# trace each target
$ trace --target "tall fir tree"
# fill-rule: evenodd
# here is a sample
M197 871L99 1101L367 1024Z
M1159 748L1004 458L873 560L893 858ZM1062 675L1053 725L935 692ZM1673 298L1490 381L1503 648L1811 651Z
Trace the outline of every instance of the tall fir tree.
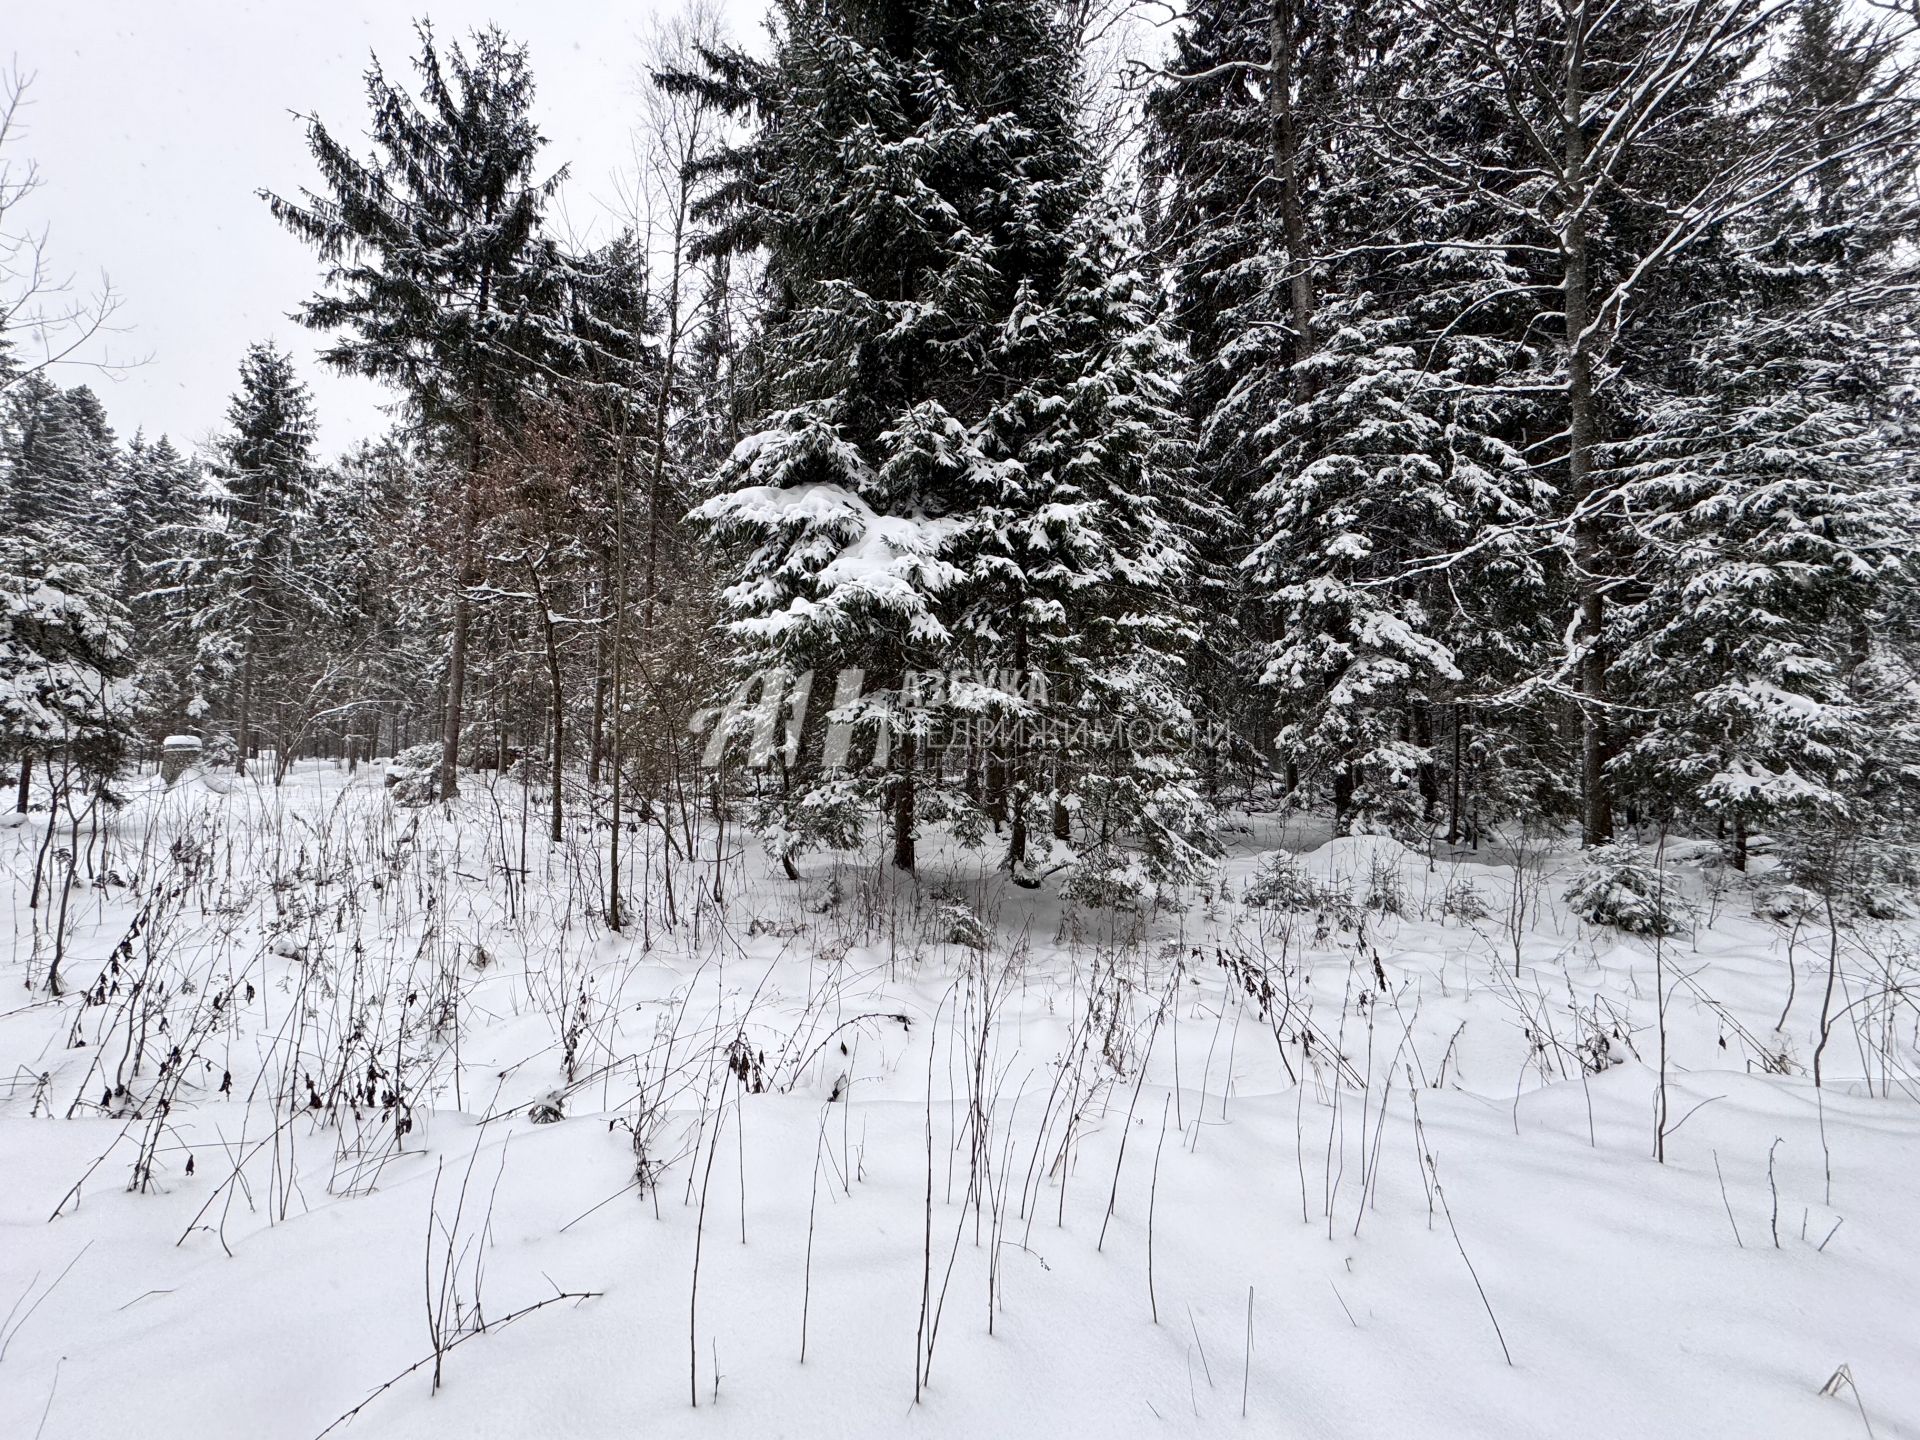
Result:
M1069 830L1081 762L1045 738L1054 707L1095 711L1121 690L1168 726L1183 723L1173 645L1184 544L1163 509L1187 476L1155 429L1171 420L1137 282L1102 272L1094 167L1076 131L1074 61L1052 8L1026 0L913 0L823 10L795 3L779 8L771 60L718 54L705 76L672 79L753 118L752 138L715 164L713 248L765 252L768 314L754 354L756 425L722 468L699 514L723 541L743 547L738 580L724 593L748 666L775 672L860 672L862 691L838 696L835 718L875 740L875 764L789 772L777 818L785 852L808 836L845 840L864 805L881 798L890 817L894 865L913 869L918 822L938 815L975 834L999 810L1010 820L1008 863L1026 879L1031 807L1048 803ZM964 763L926 752L963 734L980 741ZM1187 783L1181 762L1161 770L1169 793ZM1034 676L1057 688L1036 708ZM1118 671L1130 663L1140 680L1127 690ZM1184 841L1156 853L1185 859Z
M40 370L15 376L0 401L0 748L16 762L16 808L27 810L33 765L39 759L62 787L77 778L106 788L123 762L135 721L135 688L130 684L132 632L94 522L97 496L110 488L116 469L115 440L98 399L85 386L63 391Z
M170 620L166 591L175 546L196 530L200 515L202 480L198 465L180 452L165 435L151 442L137 432L120 456L112 478L98 500L98 541L117 600L127 609L133 627L137 686L147 721L170 731L184 723L191 694L192 644Z
M177 531L165 594L175 631L192 642L190 715L217 713L233 724L237 772L244 774L258 745L263 697L278 690L290 651L301 646L313 621L330 608L308 550L307 507L315 476L315 422L311 398L287 355L268 342L251 346L240 367L240 384L228 408L229 431L218 443L202 500L202 519ZM287 736L274 733L276 749L285 757Z
M98 398L85 386L63 391L42 372L29 373L5 393L5 418L0 424L0 481L4 481L4 517L12 527L41 531L57 527L77 541L91 534L95 496L109 487L116 467L116 442Z
M1697 304L1693 345L1666 369L1643 431L1608 450L1626 511L1638 518L1640 583L1620 617L1618 671L1648 715L1614 763L1624 781L1668 812L1723 826L1737 867L1745 869L1749 836L1761 830L1803 832L1912 814L1910 692L1893 618L1918 581L1912 538L1920 529L1911 391L1920 344L1909 299L1917 273L1907 242L1920 215L1920 140L1903 93L1912 76L1893 36L1873 23L1850 19L1837 0L1804 0L1769 75L1756 125L1806 136L1791 181L1729 224L1726 281Z
M128 620L93 549L62 530L14 529L0 536L0 745L16 763L16 810L27 812L34 762L45 761L58 789L80 778L106 789L124 762L135 725L136 692L130 682L132 635ZM54 759L62 760L64 775L54 772Z
M164 434L151 443L138 431L129 442L99 498L99 530L103 551L116 576L121 599L139 613L143 594L154 585L152 569L164 559L164 535L194 520L200 485L195 465Z
M1187 394L1205 469L1235 516L1247 678L1266 719L1249 727L1272 738L1295 796L1330 795L1337 822L1426 823L1451 785L1450 830L1459 829L1459 765L1437 748L1442 721L1461 734L1463 695L1492 687L1508 658L1483 642L1491 626L1522 622L1544 578L1518 545L1460 555L1489 525L1521 525L1539 513L1546 493L1514 445L1514 408L1486 388L1514 369L1519 348L1505 332L1515 280L1495 214L1437 193L1394 125L1402 92L1426 85L1433 48L1412 7L1386 3L1354 10L1285 4L1198 6L1176 37L1176 66L1148 104L1155 135L1150 155L1163 247L1192 359ZM1459 125L1465 106L1426 95L1425 124Z
M301 308L302 322L337 335L322 355L330 366L398 384L426 423L447 429L466 476L453 516L454 594L450 628L440 794L456 795L473 587L481 577L474 542L488 434L513 419L529 372L538 370L555 335L564 331L564 308L556 297L555 248L541 233L542 216L565 172L535 178L542 137L532 118L534 84L526 51L493 26L474 33L468 46L441 46L424 22L419 25L418 97L388 79L376 56L366 75L373 154L354 156L317 117L308 120L307 141L321 173L322 188L291 201L262 191L276 218L315 249L325 265L325 291Z

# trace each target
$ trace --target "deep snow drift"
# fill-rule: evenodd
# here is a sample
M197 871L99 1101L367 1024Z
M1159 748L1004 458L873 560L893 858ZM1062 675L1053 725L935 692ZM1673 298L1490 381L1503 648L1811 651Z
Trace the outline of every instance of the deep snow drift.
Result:
M628 934L599 923L604 836L546 844L517 784L480 778L456 810L396 808L374 772L310 765L280 791L218 777L140 791L74 862L56 1000L45 993L70 833L38 814L0 835L11 931L0 1051L0 1435L190 1437L473 1435L1061 1435L1247 1432L1291 1436L1920 1436L1920 1108L1915 1102L1920 935L1910 924L1755 918L1753 886L1675 845L1665 868L1690 930L1661 944L1574 922L1562 898L1580 859L1537 843L1433 856L1260 815L1235 819L1220 882L1144 912L1079 912L929 838L917 885L863 856L812 856L791 884L737 830L705 824L696 854L667 855L658 829L632 837ZM1655 1160L1664 1008L1667 1135ZM1830 1018L1821 1089L1810 1078L1823 1004Z

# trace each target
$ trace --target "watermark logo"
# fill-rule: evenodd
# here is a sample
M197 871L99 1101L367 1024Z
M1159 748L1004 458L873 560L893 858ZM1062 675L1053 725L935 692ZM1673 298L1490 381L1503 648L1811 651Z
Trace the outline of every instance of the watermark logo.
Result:
M824 729L820 736L820 761L826 769L844 769L856 764L885 768L897 733L936 714L942 717L939 735L929 741L941 748L978 748L1012 741L1043 717L1053 688L1044 672L1011 670L909 671L897 686L869 689L865 669L850 666L834 673ZM722 704L695 713L688 728L707 737L700 762L704 768L717 768L733 754L754 770L798 764L810 707L823 687L817 671L771 667L744 677Z
M868 671L857 667L828 672L773 667L746 676L722 703L697 713L690 722L691 732L706 737L699 763L707 770L738 763L754 770L795 768L808 748L826 771L886 770L900 736L912 734L921 759L951 756L965 763L997 757L1228 753L1235 740L1230 726L1217 721L1198 726L1183 710L1092 701L1042 671L1015 669L911 671L890 686L870 686Z

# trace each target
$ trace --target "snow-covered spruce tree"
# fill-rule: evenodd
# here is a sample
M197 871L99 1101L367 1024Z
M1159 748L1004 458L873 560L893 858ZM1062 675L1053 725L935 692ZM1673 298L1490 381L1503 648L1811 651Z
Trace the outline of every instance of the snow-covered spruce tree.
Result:
M45 760L57 788L84 779L105 789L123 763L134 724L135 693L129 681L131 635L127 615L96 552L57 527L9 529L0 539L0 745L17 764L15 805L23 814L28 807L33 763Z
M450 587L447 581L447 551L438 539L444 520L440 500L449 482L460 480L460 466L436 456L431 439L414 426L400 423L379 439L355 447L317 475L306 533L306 555L334 609L327 643L343 663L343 689L349 707L340 716L346 735L357 737L356 754L392 754L440 731L434 692L444 673ZM421 789L430 795L437 780L437 765Z
M0 418L0 503L0 517L9 527L47 533L55 527L78 539L93 534L93 498L110 486L116 467L116 442L97 397L86 386L63 390L39 371L22 376L5 394L4 416Z
M277 219L314 247L326 267L324 292L303 306L299 318L313 328L341 333L322 354L327 364L397 384L427 424L449 431L447 449L461 457L469 481L455 503L453 582L440 792L457 794L472 589L480 577L474 539L486 436L512 419L524 382L558 329L554 246L539 233L544 210L565 172L534 178L542 138L531 116L534 86L525 51L493 26L473 34L469 45L440 47L424 22L419 29L418 98L388 80L376 57L366 76L373 153L359 159L314 116L306 133L323 185L293 201L262 192Z
M1323 29L1287 0L1198 0L1175 31L1165 78L1146 98L1145 206L1149 230L1173 297L1169 325L1189 357L1182 376L1182 405L1195 437L1195 471L1213 519L1195 578L1212 618L1189 659L1211 727L1227 752L1246 761L1250 778L1274 761L1272 705L1259 691L1256 649L1276 634L1271 615L1245 602L1241 562L1250 548L1241 510L1263 475L1260 430L1288 396L1287 369L1311 333L1312 273L1304 266L1296 273L1282 211L1294 220L1293 239L1305 253L1307 204L1319 139L1315 113L1300 113L1298 85L1268 85L1268 62L1276 29L1292 38L1284 52L1290 61L1316 58L1324 47ZM1272 404L1250 430L1244 423L1219 423L1229 396L1238 391L1244 413L1262 388ZM1221 756L1209 761L1216 778Z
M1528 610L1543 594L1544 576L1521 544L1484 543L1495 526L1523 527L1541 515L1549 495L1514 445L1514 407L1498 390L1519 356L1499 301L1515 287L1496 219L1477 206L1445 204L1398 152L1391 130L1367 124L1386 107L1396 64L1382 61L1350 90L1348 123L1328 162L1337 169L1316 206L1315 238L1320 248L1316 349L1286 375L1287 395L1229 345L1225 362L1246 378L1227 397L1215 424L1246 426L1262 444L1261 482L1243 507L1253 548L1245 561L1250 603L1266 611L1273 638L1260 648L1261 679L1274 707L1282 753L1330 790L1337 824L1427 825L1459 782L1457 759L1437 744L1442 726L1461 732L1460 699L1495 692L1513 670L1509 649L1527 644ZM1505 716L1492 712L1474 716L1482 736L1504 729ZM1402 75L1418 66L1421 49L1393 54ZM1460 831L1458 801L1448 804L1449 830Z
M939 5L865 3L829 11L793 3L776 10L773 58L716 57L705 76L675 80L750 118L754 130L745 145L721 158L718 183L703 208L716 224L714 246L766 252L767 314L755 347L754 427L716 476L715 495L696 512L722 539L745 547L739 580L725 593L744 673L859 671L867 694L839 714L875 742L875 763L850 770L821 766L804 746L783 782L785 835L771 841L784 855L805 842L846 843L867 804L882 798L891 812L894 864L911 870L918 816L929 803L919 749L938 718L909 678L952 665L959 570L946 555L979 474L991 468L976 430L987 403L981 365L1034 257L1021 252L1072 214L1073 199L1061 184L1073 137L1057 107L1062 79L1033 65L1037 10L1005 38L1005 65L983 65L981 16ZM1031 127L1026 111L1054 121L1048 134Z
M1283 316L1270 313L1273 301L1285 298L1283 243L1274 213L1279 192L1273 177L1272 116L1263 89L1273 7L1267 0L1197 0L1174 35L1167 77L1147 98L1148 139L1145 159L1149 226L1174 294L1171 327L1189 352L1182 395L1199 434L1197 456L1214 490L1229 504L1238 504L1257 483L1259 450L1237 433L1205 427L1235 383L1223 359L1228 345L1251 328L1269 330L1276 348L1291 345Z
M1722 824L1737 868L1746 868L1748 836L1764 828L1827 850L1838 833L1879 824L1893 837L1913 815L1913 657L1888 648L1901 642L1893 618L1919 582L1913 537L1920 532L1920 465L1909 395L1920 350L1910 297L1916 274L1908 240L1920 219L1920 139L1902 91L1911 79L1893 35L1847 17L1838 0L1806 0L1771 72L1761 125L1808 133L1792 181L1729 224L1734 256L1727 288L1703 301L1697 340L1647 410L1645 431L1610 448L1611 470L1642 538L1642 587L1621 613L1618 673L1649 718L1613 763L1624 783L1653 803Z
M1441 760L1435 755L1435 711L1455 697L1484 687L1494 678L1487 646L1480 646L1481 667L1470 670L1463 648L1483 638L1476 627L1520 616L1513 594L1541 588L1537 564L1511 550L1473 548L1487 525L1523 522L1537 511L1535 483L1509 446L1475 425L1473 397L1446 393L1445 380L1453 358L1410 343L1410 315L1372 312L1340 299L1321 307L1328 335L1309 366L1320 384L1264 427L1276 473L1247 507L1257 542L1246 563L1254 603L1271 607L1280 634L1262 648L1261 682L1272 695L1282 752L1329 787L1337 824L1369 819L1400 827L1432 822L1441 799Z
M1509 333L1516 274L1501 250L1501 216L1435 192L1397 126L1408 90L1421 91L1421 124L1442 128L1472 124L1471 102L1432 94L1433 41L1411 8L1387 4L1351 14L1285 6L1206 6L1188 18L1174 69L1154 99L1164 212L1194 365L1189 389L1203 448L1242 518L1245 617L1260 683L1289 773L1330 791L1337 821L1427 822L1446 799L1451 832L1461 829L1462 696L1493 691L1514 668L1509 650L1487 637L1525 622L1545 579L1519 544L1477 545L1488 525L1525 525L1547 498L1513 443L1515 407L1494 388L1522 354ZM1496 713L1475 723L1482 733L1503 723ZM1457 743L1437 746L1443 724Z
M1643 580L1635 518L1625 508L1610 445L1646 439L1689 351L1703 340L1714 303L1737 283L1732 230L1809 163L1810 127L1768 123L1756 81L1792 7L1755 0L1643 0L1608 6L1527 0L1497 17L1463 0L1420 9L1438 49L1426 89L1476 98L1483 126L1424 129L1412 105L1400 131L1435 192L1495 210L1510 222L1503 244L1527 298L1516 334L1531 350L1531 368L1513 377L1509 393L1528 402L1520 442L1530 462L1555 488L1552 568L1565 642L1543 650L1529 689L1539 700L1565 695L1580 729L1579 788L1583 839L1601 845L1613 834L1618 773L1610 762L1633 738L1640 714L1619 690L1617 609Z
M202 483L199 467L163 436L151 443L137 432L120 457L113 477L98 500L97 535L117 597L130 613L136 662L135 679L146 725L166 733L183 725L191 695L192 645L169 620L167 588L171 546L184 542L198 522Z
M1139 880L1182 880L1204 869L1211 852L1211 811L1197 792L1190 756L1194 736L1183 659L1193 649L1197 628L1186 600L1195 569L1191 459L1177 411L1178 357L1156 314L1158 303L1138 249L1128 244L1120 219L1090 210L1074 221L1071 248L1050 305L1033 285L1017 296L987 368L1023 381L985 420L986 454L1006 462L963 518L951 552L965 577L955 632L961 654L974 657L973 678L948 693L948 703L983 721L984 751L1010 820L1007 861L1016 878L1028 878L1029 839L1045 816L1057 841L1078 841L1084 856L1069 891L1104 900L1140 890ZM1018 679L992 680L996 665ZM1138 846L1138 870L1122 840Z
M1080 674L1060 677L1062 704L1098 708L1124 662L1157 675L1172 664L1148 615L1171 613L1179 561L1142 551L1168 538L1150 478L1163 461L1138 433L1142 405L1159 407L1153 362L1141 361L1136 298L1095 285L1093 258L1094 169L1075 131L1073 61L1052 10L1029 0L916 0L822 10L791 3L777 11L772 59L717 54L704 75L671 79L753 118L752 137L715 166L713 247L765 252L768 315L753 358L759 422L722 468L698 516L742 552L739 577L724 595L749 672L863 672L866 693L835 713L877 744L874 764L821 768L805 746L785 779L776 849L850 836L864 807L882 798L890 814L895 865L912 869L917 821L939 814L983 830L989 789L1009 785L1010 819L1045 797L1071 810L1074 758L1017 742L1020 756L975 753L974 737L1042 734L1028 679L1078 639ZM1176 688L1141 683L1127 693L1169 720ZM1008 860L1023 873L1029 823L1017 824ZM932 671L951 678L919 688L912 677ZM1169 785L1185 785L1180 765L1168 761Z
M445 590L416 579L413 540L423 489L415 472L417 460L400 438L363 443L337 461L315 470L300 520L299 562L309 624L298 651L282 661L287 759L318 735L337 740L350 759L370 758L377 750L382 722L431 695L441 665L444 612L431 605ZM432 624L420 625L415 607L424 598Z
M16 807L26 811L35 761L45 761L59 786L81 778L104 786L118 770L133 726L133 688L127 682L130 629L92 520L95 494L109 488L116 470L115 442L97 398L85 387L63 390L38 371L16 375L0 406L0 608L0 748L16 765Z
M179 451L165 434L150 443L141 432L134 434L99 499L97 531L104 554L116 577L121 599L140 617L144 593L152 587L151 569L164 558L164 536L176 527L193 521L201 485L195 463ZM143 636L150 625L140 625Z
M284 700L283 671L289 651L310 642L314 622L328 608L312 584L303 522L314 475L314 418L310 396L285 353L264 342L250 347L240 366L240 385L228 408L229 433L220 440L208 472L198 521L170 532L176 554L162 566L168 578L163 592L175 632L192 644L190 717L197 720L211 712L234 727L237 772L244 774L257 747L261 699ZM285 758L287 737L275 726L274 746Z

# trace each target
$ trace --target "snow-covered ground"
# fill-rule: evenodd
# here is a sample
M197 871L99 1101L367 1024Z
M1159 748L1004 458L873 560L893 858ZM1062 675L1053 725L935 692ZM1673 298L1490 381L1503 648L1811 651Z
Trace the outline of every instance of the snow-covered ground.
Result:
M860 856L811 856L791 884L728 828L674 864L671 923L657 830L631 838L636 922L618 937L597 921L604 836L546 845L517 785L479 781L457 810L395 808L374 772L306 765L280 790L223 779L141 790L77 862L56 1001L44 989L58 895L28 909L46 815L0 833L11 939L0 965L0 1437L278 1437L452 1435L944 1436L1247 1433L1309 1437L1920 1436L1920 930L1756 919L1753 889L1674 846L1667 876L1692 910L1690 934L1655 944L1570 920L1563 897L1579 857L1538 844L1431 856L1262 816L1235 819L1221 883L1146 912L1085 912L1005 882L981 856L931 843L917 885ZM1664 993L1667 1134L1656 1161ZM1818 1090L1810 1074L1824 1004L1831 1021ZM42 867L63 874L64 825Z

